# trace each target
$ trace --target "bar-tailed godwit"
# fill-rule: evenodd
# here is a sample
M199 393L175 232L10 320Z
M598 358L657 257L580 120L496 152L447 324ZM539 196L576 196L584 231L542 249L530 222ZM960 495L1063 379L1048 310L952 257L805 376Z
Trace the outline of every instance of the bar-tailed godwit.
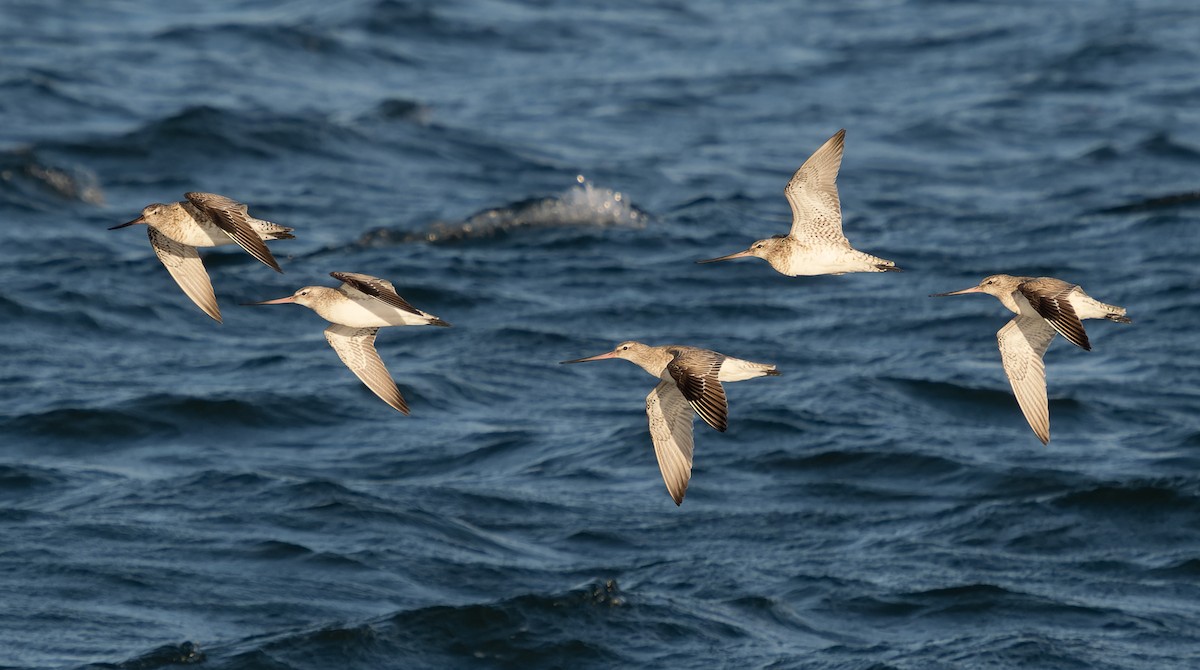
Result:
M196 248L238 244L254 257L279 272L283 272L265 244L266 240L291 239L293 229L248 216L247 206L224 196L210 193L190 192L185 194L186 200L168 204L156 203L146 206L138 218L109 229L113 230L137 224L147 224L150 241L158 257L187 296L208 315L220 323L222 319L210 280Z
M785 195L790 205L793 217L790 234L759 240L743 251L697 262L708 263L746 257L764 258L777 272L790 276L897 271L896 263L853 249L842 231L842 218L836 181L842 160L845 129L837 132L797 170L785 188Z
M1091 351L1091 347L1082 323L1083 319L1101 318L1121 323L1131 323L1124 308L1099 302L1086 294L1081 287L1053 277L1015 277L1004 273L987 277L975 287L933 295L937 297L977 293L993 295L1016 316L998 331L997 338L1003 366L1018 402L1031 428L1045 445L1049 440L1049 416L1043 356L1056 332L1078 347Z
M319 286L305 286L290 296L249 304L264 305L294 303L308 307L332 324L324 332L327 340L343 362L375 394L395 409L407 415L410 410L373 345L380 327L429 325L447 327L451 324L435 316L415 308L399 295L391 282L364 274L332 271L331 276L343 282L338 288Z
M576 363L617 358L631 361L661 381L646 398L646 408L651 436L662 475L672 499L679 506L682 502L690 479L693 457L693 411L715 430L723 432L727 429L727 400L721 382L739 381L767 375L780 375L775 366L737 359L710 350L677 345L650 346L634 341L626 341L610 352L562 363Z

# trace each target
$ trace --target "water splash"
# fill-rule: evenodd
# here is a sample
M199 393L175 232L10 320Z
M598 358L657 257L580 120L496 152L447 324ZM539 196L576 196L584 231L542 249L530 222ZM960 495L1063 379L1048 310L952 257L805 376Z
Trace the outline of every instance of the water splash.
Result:
M582 226L600 228L618 226L643 227L649 218L648 214L628 201L623 193L611 189L594 187L583 175L577 175L577 185L556 196L527 199L503 206L480 211L460 222L435 222L423 231L403 231L391 229L377 229L366 233L357 242L363 246L384 246L392 244L417 242L438 243L489 237L527 228Z

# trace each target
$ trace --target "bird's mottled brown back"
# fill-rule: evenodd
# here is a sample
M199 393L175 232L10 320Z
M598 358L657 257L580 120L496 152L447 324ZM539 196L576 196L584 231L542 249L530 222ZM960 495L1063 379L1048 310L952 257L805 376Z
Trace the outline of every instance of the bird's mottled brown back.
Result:
M414 307L398 294L392 283L386 280L360 273L342 272L330 272L331 276L349 285L357 291L380 300L388 304L415 315L424 315L421 311Z
M1082 323L1069 299L1070 294L1078 287L1062 280L1049 277L1041 277L1023 282L1016 287L1038 314L1048 321L1056 331L1069 341L1086 350L1091 350L1091 346Z
M666 367L683 395L706 423L722 433L727 429L727 398L718 377L725 356L714 351L692 348L677 348L668 351L675 356Z

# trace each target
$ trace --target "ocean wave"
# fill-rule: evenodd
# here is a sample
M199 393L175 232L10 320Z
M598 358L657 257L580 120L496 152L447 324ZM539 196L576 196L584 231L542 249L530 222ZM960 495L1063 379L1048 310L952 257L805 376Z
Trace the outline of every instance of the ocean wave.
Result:
M67 476L57 470L29 465L6 465L0 464L0 495L15 493L24 496L37 489L56 486L62 484L68 480Z
M184 26L167 28L152 35L149 39L169 46L173 49L226 49L239 52L256 51L267 48L277 51L293 59L304 53L310 53L325 57L342 55L348 52L346 45L331 32L317 32L310 26L279 23L224 23L204 25L189 22Z
M105 205L105 196L96 173L79 164L56 164L50 160L39 156L37 151L31 147L0 152L0 206L19 208L28 211L45 211L61 206L45 196L52 196L58 200L74 201L99 206Z
M1007 612L1015 616L1066 614L1102 620L1113 614L1111 610L1061 601L989 583L968 583L925 590L855 598L846 604L864 615L892 618L901 617L910 621L923 618L937 618Z
M980 406L1009 405L1012 395L1008 389L994 388L983 388L950 381L891 377L882 379L883 381L903 387L908 395L925 399L931 405L946 411L955 411L950 405L965 406Z
M1097 210L1091 213L1100 214L1109 214L1148 211L1185 205L1189 205L1200 202L1200 190L1150 197Z
M354 20L353 24L375 33L384 33L392 37L406 35L420 39L457 40L469 40L473 42L490 42L502 36L498 30L486 24L477 26L465 21L448 17L437 3L409 0L378 0L368 6L366 12Z
M1143 517L1149 514L1192 514L1200 512L1200 496L1197 492L1197 480L1177 478L1147 481L1135 481L1101 485L1060 495L1052 501L1056 506L1077 509L1119 517Z
M743 637L749 633L725 621L723 616L682 615L672 607L629 600L614 579L596 581L562 593L522 595L494 602L457 605L437 605L404 611L366 623L334 626L235 644L218 654L216 646L209 655L222 667L263 667L259 664L269 659L268 667L295 668L364 667L390 667L399 659L413 667L449 667L460 663L558 667L606 667L638 665L671 656L659 646L673 639L727 639ZM602 636L589 633L599 626L617 627Z
M801 455L779 451L755 455L755 469L766 472L781 470L824 471L826 476L839 476L857 478L864 476L904 479L935 477L943 477L964 471L965 466L959 462L943 457L912 453L832 450L818 453Z
M1168 577L1183 577L1192 580L1200 577L1200 557L1194 557L1177 561L1154 569L1152 572L1158 575Z
M180 430L173 423L146 416L140 412L130 413L98 408L64 408L23 415L4 421L6 431L34 438L49 439L71 442L92 442L99 438L107 440L138 441L154 437L170 437L180 435Z
M1169 132L1156 132L1139 143L1138 148L1143 151L1153 156L1160 158L1185 159L1189 163L1196 162L1196 159L1200 159L1200 149L1175 138Z
M616 226L643 227L649 219L648 214L628 201L623 193L609 189L595 187L579 175L577 185L556 196L528 199L474 213L462 222L435 222L424 231L415 232L391 229L378 229L368 232L358 239L357 246L376 247L418 242L443 243L500 236L522 230L555 227L588 227L603 228Z
M2 423L6 430L27 436L71 442L90 442L96 440L135 442L152 438L173 438L192 431L200 426L211 427L214 419L218 419L222 429L258 428L282 425L329 425L342 421L345 417L329 412L309 412L303 410L304 403L268 395L261 399L165 395L135 398L112 407L69 407L14 416ZM309 400L314 404L325 400L314 397Z
M403 98L392 97L382 100L367 114L359 118L364 120L373 119L388 121L399 121L419 123L426 123L430 120L431 111L428 106L416 101Z
M323 115L278 114L265 109L240 111L202 104L185 107L167 116L147 121L137 128L119 135L67 141L46 146L89 157L104 156L121 159L137 158L144 171L177 174L182 169L194 169L202 174L209 172L214 161L225 159L240 163L257 159L277 159L299 153L346 160L353 156L356 148L366 149L372 145L370 138Z
M187 641L177 644L167 644L128 660L118 663L98 663L81 666L80 670L154 670L182 665L187 665L203 663L206 659L206 655L197 644Z

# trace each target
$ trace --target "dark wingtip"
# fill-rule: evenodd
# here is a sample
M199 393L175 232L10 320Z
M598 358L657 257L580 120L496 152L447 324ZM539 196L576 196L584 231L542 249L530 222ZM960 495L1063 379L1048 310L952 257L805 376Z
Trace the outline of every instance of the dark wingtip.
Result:
M1085 333L1081 337L1075 338L1066 337L1066 339L1073 344L1086 351L1091 351L1092 347Z
M894 265L877 264L876 267L882 271L887 272L903 272L903 269Z
M1130 324L1133 320L1128 317L1120 315L1108 315L1106 318L1111 321L1119 323Z
M439 318L435 317L429 321L429 325L441 327L451 327L451 324Z
M771 369L766 372L766 376L780 376L781 372L776 369Z
M270 254L268 249L268 254L265 259L259 258L261 262L282 275L284 272L273 255ZM257 254L255 257L258 258Z

